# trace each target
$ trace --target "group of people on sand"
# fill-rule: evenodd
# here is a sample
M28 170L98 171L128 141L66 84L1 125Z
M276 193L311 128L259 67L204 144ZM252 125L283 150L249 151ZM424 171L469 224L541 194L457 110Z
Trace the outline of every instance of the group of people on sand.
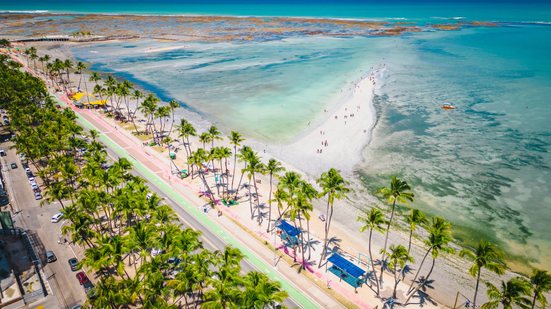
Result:
M378 68L371 67L369 72L365 72L358 81L352 82L351 85L348 89L350 91L355 91L360 89L360 82L367 78L374 86L376 83L376 74L379 74L380 71L384 69L386 65L383 65ZM340 117L344 122L344 125L353 118L355 117L355 113L348 111L348 107L344 107L345 114ZM323 147L328 147L327 140L321 140L322 148L317 148L315 153L319 154L323 153ZM325 135L325 131L320 129L320 135ZM356 105L356 111L360 111L360 105ZM334 119L337 120L339 119L339 115L334 115ZM363 133L367 133L367 129L363 129ZM324 113L328 112L328 110L324 108ZM310 123L307 124L310 125Z

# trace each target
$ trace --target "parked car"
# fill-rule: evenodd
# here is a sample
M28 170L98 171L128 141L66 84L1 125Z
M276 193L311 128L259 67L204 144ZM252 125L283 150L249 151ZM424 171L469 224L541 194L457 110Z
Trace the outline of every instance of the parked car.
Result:
M89 293L94 287L93 283L90 280L86 281L83 285L83 286L87 295L89 294Z
M5 151L1 149L0 150L0 156L6 156L7 155Z
M79 281L80 285L84 285L85 282L90 281L86 274L82 271L76 274L76 276Z
M75 305L70 308L72 309L82 309L82 305Z
M77 258L72 258L68 260L68 262L72 271L77 271L79 269L78 260Z
M16 169L17 168L17 164L14 162L10 164L10 165L12 169Z
M35 183L31 183L31 188L36 192L38 189L39 191L39 188L37 184Z
M33 177L28 177L29 182L32 184L32 183L36 183L35 178Z
M63 217L63 213L56 213L56 214L52 216L51 221L53 223L58 223L61 219Z
M43 198L40 192L34 192L35 201L36 200L41 200Z
M47 263L51 263L56 261L57 259L57 258L53 251L49 250L47 252L46 250L46 255Z

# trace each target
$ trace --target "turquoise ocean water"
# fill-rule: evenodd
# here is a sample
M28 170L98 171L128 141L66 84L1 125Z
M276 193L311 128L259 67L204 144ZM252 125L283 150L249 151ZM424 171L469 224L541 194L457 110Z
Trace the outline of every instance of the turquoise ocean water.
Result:
M114 72L158 93L162 97L180 99L189 108L218 123L223 128L238 129L251 136L268 141L288 141L298 134L309 120L314 120L340 89L370 67L385 63L388 73L384 85L375 100L378 118L371 143L364 153L364 160L357 171L369 188L378 188L396 174L410 182L415 189L416 201L413 205L433 215L442 215L453 222L459 238L468 243L483 237L499 242L511 257L527 260L533 265L551 270L551 191L551 56L551 5L542 3L523 4L499 3L390 4L310 5L172 5L161 1L159 5L144 4L122 5L50 4L0 5L0 10L34 10L154 14L205 14L228 15L301 16L399 20L426 23L457 21L498 21L500 26L467 28L457 31L430 31L395 37L364 37L344 38L300 37L262 42L228 43L162 43L153 41L96 45L91 49L74 49L76 57L96 64L95 69ZM444 102L456 105L456 110L444 111L440 107ZM164 48L164 51L144 52Z

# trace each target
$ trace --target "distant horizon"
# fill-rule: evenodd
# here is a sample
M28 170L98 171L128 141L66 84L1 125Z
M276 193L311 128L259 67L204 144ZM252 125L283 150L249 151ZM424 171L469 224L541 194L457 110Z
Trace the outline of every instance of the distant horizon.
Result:
M80 5L96 5L101 3L112 4L164 4L183 5L187 4L198 5L225 4L231 5L232 4L240 5L244 4L261 5L265 4L274 5L280 4L315 5L325 5L330 4L341 5L345 4L362 5L376 5L399 4L407 4L409 5L424 4L444 5L452 3L463 4L501 4L503 3L524 5L525 4L549 4L549 0L530 0L521 2L514 0L489 0L485 1L475 0L418 0L414 1L408 0L385 0L384 2L373 0L281 0L136 0L118 0L114 1L108 0L86 0L78 3ZM27 5L39 5L48 6L54 4L66 4L67 0L50 0L46 3L39 0L33 0L22 3L16 3L21 6ZM5 5L14 5L13 1L0 0L0 6Z

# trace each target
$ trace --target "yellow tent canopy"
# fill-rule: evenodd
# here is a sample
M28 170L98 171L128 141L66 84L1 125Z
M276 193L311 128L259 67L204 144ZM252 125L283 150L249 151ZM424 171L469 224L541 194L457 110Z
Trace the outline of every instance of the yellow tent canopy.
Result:
M73 101L74 100L75 104L88 105L86 104L95 105L105 105L107 102L107 100L98 100L94 95L84 92L76 92L72 97Z

